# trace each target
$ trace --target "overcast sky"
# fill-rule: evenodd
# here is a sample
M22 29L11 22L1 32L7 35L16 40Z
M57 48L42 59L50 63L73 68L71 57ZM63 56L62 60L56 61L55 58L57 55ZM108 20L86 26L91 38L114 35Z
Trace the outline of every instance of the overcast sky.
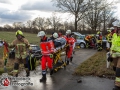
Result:
M42 17L50 17L52 15L52 11L53 13L56 9L56 8L51 1L52 0L0 0L0 26L6 24L12 24L14 22L24 22L28 20L34 19L34 18L39 16Z
M42 17L50 17L52 15L52 11L53 12L57 9L54 5L53 7L53 2L52 4L51 0L0 0L0 26L1 26L5 24L12 24L14 22L26 22L26 21L34 19L34 18L39 16ZM65 17L65 15L63 14L60 16ZM120 10L120 7L117 9ZM120 6L119 4L118 6ZM119 14L120 16L120 13Z

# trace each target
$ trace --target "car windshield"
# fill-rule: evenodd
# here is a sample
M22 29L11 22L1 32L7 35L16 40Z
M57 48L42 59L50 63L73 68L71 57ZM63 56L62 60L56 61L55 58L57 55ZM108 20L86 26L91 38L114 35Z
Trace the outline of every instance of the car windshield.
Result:
M40 50L39 46L31 46L32 48L32 50Z
M84 36L80 35L82 36L77 36L77 39L84 39L86 37Z

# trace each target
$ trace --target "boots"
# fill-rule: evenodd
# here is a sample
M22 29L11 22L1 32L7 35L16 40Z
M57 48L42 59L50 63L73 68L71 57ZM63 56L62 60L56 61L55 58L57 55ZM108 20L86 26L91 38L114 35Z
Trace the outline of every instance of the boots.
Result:
M70 59L70 62L72 62L73 58L72 56Z
M52 75L54 71L52 68L50 71L50 75Z
M69 65L69 62L68 59L66 65Z
M18 73L14 76L17 77L18 77Z
M30 76L30 71L28 69L26 72L26 77Z
M46 74L42 74L42 79L41 77L40 82L45 82L46 80Z

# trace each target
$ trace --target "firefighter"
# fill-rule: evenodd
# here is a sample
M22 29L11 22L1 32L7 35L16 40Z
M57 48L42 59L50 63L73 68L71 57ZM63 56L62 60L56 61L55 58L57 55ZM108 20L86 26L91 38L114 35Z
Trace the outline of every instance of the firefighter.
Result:
M14 70L11 72L13 72L13 76L17 76L16 77L18 76L19 64L24 63L24 65L26 72L26 76L27 78L30 74L30 72L27 65L26 59L28 52L28 50L31 50L30 45L28 41L24 36L22 31L20 30L19 29L16 33L16 37L18 37L14 40L13 41L13 42L8 44L8 47L13 48L15 48L15 57Z
M112 34L110 28L109 30L108 28L106 37L107 41L106 46L108 53L109 51L112 43L111 39L112 41Z
M106 40L107 38L106 47L106 51L107 51L106 55L107 67L108 69L110 65L111 60L110 62L111 53L110 55L110 50L112 43L112 31L111 33L112 28L109 29L108 27L107 31Z
M53 54L51 53L46 53L46 55L43 51L41 61L42 75L42 79L41 77L40 82L42 82L46 81L47 77L46 79L46 65L48 65L48 67L50 70L50 75L54 74L53 73L53 64L52 66L53 60ZM45 32L44 31L40 31L37 35L37 37L40 37L40 45L43 43L50 41L49 40L48 36L47 38ZM41 47L41 49L46 47L48 46L43 45L43 47Z
M113 90L120 90L120 26L118 26L116 31L117 32L113 34L112 43L111 49L112 51L112 55L114 66L113 68L116 73L115 76L116 74L115 83L115 88L114 86Z
M91 36L91 45L95 50L96 48L96 42L95 35L93 33Z
M102 35L101 31L98 31L97 34L96 38L97 44L97 50L100 51L102 50Z
M67 43L68 45L66 49L67 61L67 65L69 65L69 62L72 61L72 57L73 59L72 55L74 47L75 41L75 40L71 35L71 30L67 30L66 33L66 37Z
M91 37L92 36L89 35L85 36L86 47L87 49L90 45L90 41Z

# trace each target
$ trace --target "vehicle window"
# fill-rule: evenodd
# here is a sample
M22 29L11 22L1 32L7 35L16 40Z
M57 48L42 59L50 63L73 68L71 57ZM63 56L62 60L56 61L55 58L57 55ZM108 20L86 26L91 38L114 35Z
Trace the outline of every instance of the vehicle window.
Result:
M38 46L35 48L38 50L41 48Z
M41 49L37 46L32 46L32 50L38 50Z
M84 39L84 36L77 36L77 39Z

